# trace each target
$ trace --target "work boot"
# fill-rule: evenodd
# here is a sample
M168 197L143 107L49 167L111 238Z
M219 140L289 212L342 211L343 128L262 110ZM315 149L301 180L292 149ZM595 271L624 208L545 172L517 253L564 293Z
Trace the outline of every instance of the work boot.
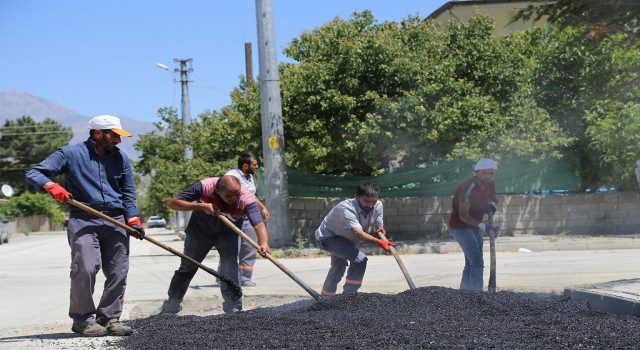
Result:
M128 336L132 334L133 330L131 327L123 325L118 318L112 318L100 323L105 327L109 335L122 336Z
M168 299L164 301L160 314L164 314L169 313L175 314L181 311L182 307L181 306L181 301L180 301L176 299Z
M234 310L241 311L242 311L242 303L238 301L239 302L231 302L223 301L223 306L222 304L223 312L226 314L230 314L234 313Z
M108 334L108 330L103 326L95 322L88 323L74 322L72 326L72 331L86 337L99 337L104 336Z

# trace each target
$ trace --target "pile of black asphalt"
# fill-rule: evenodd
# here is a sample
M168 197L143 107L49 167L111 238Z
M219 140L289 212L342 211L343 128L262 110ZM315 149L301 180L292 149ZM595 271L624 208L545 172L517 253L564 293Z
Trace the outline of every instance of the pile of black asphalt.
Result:
M586 303L571 300L559 295L533 295L503 291L495 293L475 292L439 287L423 287L393 295L373 293L341 294L318 301L302 301L276 307L256 309L233 314L202 317L193 316L159 315L127 322L136 329L130 337L115 338L111 346L121 349L407 349L637 349L640 345L640 317L626 316L591 310Z

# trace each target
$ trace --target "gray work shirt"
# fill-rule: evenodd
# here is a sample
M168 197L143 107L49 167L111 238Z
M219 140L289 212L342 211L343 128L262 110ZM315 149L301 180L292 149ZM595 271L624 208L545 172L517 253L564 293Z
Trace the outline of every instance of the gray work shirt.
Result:
M355 244L361 241L351 230L360 226L366 233L372 233L379 226L383 226L383 206L380 200L377 201L373 209L367 214L358 203L357 199L353 198L342 201L331 210L324 219L315 233L316 239L320 239L338 236L342 236L350 240Z

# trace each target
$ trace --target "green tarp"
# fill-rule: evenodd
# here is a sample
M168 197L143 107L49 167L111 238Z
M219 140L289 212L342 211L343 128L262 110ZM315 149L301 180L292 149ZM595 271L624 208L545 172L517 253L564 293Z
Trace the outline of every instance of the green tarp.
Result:
M357 187L360 183L371 182L378 184L381 188L381 194L385 197L409 197L442 196L452 195L459 183L466 178L473 176L474 161L464 160L456 160L413 169L401 169L373 177L327 175L306 173L293 168L287 168L288 192L290 197L323 197L346 198L354 196ZM522 194L534 192L553 192L568 193L578 191L580 182L577 174L576 163L570 156L560 159L548 159L535 164L528 158L520 158L499 163L498 170L495 180L497 192L501 194ZM259 193L264 195L264 186L259 186ZM259 177L259 183L263 184L265 180Z

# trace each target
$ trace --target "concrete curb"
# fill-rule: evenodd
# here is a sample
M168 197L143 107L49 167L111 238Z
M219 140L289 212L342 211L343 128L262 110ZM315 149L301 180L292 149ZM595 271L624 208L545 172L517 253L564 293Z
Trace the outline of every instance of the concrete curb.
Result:
M623 315L631 315L640 316L640 300L628 294L616 291L601 289L596 287L587 289L583 288L565 289L564 295L574 300L579 300L586 301L591 309L601 311L606 311L612 313Z

